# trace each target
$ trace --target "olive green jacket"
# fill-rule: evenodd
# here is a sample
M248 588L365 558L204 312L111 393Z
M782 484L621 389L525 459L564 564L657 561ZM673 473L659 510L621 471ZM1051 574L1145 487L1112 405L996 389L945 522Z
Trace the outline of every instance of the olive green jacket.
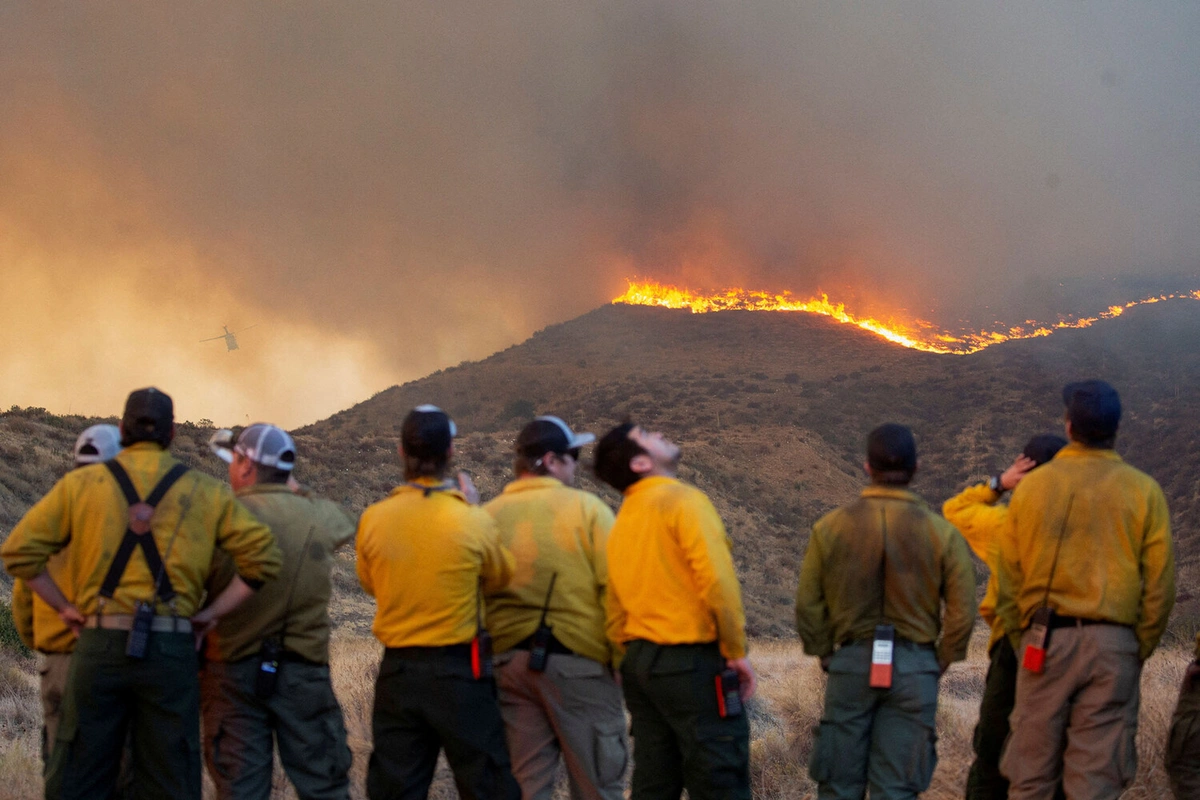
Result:
M897 637L921 644L937 642L938 660L942 667L965 658L975 615L975 576L967 545L960 533L909 490L873 484L864 489L859 500L824 516L814 526L801 567L796 602L797 629L808 654L821 657L831 654L837 645L873 637L876 624L886 621L894 625ZM886 540L886 567L883 555Z
M328 664L330 625L328 612L334 551L351 541L355 532L354 521L339 505L331 501L293 492L284 484L258 484L237 491L238 500L273 531L282 554L282 566L278 579L268 583L236 609L223 617L207 638L207 658L217 661L238 661L258 653L263 638L283 635L284 649L314 663ZM209 583L209 598L216 597L231 581L235 572L232 560L218 553Z

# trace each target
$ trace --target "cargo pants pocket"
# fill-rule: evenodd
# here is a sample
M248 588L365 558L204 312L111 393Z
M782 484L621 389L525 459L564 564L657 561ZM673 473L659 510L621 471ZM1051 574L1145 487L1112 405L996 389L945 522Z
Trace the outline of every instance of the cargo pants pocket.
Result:
M602 787L622 782L628 767L628 752L623 728L615 730L598 727L594 730L593 745L593 757L598 785Z
M926 735L914 737L911 741L911 750L906 777L910 788L917 793L923 792L930 786L937 763L936 734L934 728L925 728Z

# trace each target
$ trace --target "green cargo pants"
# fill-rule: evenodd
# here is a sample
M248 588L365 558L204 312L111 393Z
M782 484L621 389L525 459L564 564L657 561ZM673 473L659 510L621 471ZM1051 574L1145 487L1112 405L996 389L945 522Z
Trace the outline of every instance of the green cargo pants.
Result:
M231 663L209 662L201 673L201 705L204 733L204 757L221 800L268 800L271 793L274 750L278 746L280 761L300 800L346 800L349 796L348 772L351 761L341 709L333 692L328 666L295 661L280 662L276 690L269 700L259 700L254 693L259 664L257 657Z
M1177 800L1189 800L1200 797L1200 680L1192 686L1181 690L1170 728L1165 756L1166 767L1172 790Z
M746 714L728 718L719 717L715 679L726 664L716 643L692 645L659 645L641 640L630 641L621 668L626 705L630 713L634 753L632 792L633 800L678 800L685 787L691 800L750 800L749 729Z
M932 647L898 640L895 645L892 685L890 689L869 688L871 641L860 641L839 648L830 660L824 715L817 730L809 768L811 778L818 783L818 800L861 800L869 784L871 800L912 800L929 786L937 760L935 724L940 669Z
M136 800L168 797L178 800L200 800L201 786L197 660L192 633L151 633L145 659L131 659L125 655L127 631L87 628L81 632L70 669L56 743L47 769L46 800L108 800L116 783L127 731L131 734L133 757L129 796Z
M520 790L511 772L494 679L476 680L471 673L468 644L446 647L386 649L377 678L372 724L374 745L368 767L367 794L373 800L425 800L432 780L440 748L444 750L462 800L520 800Z

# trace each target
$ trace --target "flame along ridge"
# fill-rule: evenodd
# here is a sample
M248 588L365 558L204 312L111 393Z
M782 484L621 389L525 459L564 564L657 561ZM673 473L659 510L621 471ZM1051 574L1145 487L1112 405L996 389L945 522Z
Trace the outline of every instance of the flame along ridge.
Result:
M654 281L639 281L627 279L628 287L625 293L613 300L614 304L644 305L689 310L694 314L731 310L801 312L820 315L870 331L889 341L913 349L942 354L967 355L1001 342L1048 336L1057 330L1086 328L1101 320L1116 318L1130 308L1175 299L1200 299L1200 291L1160 294L1112 306L1094 316L1082 317L1063 317L1054 322L1027 321L1023 324L1002 329L956 335L925 320L902 322L859 316L848 311L843 303L835 303L825 294L805 300L786 292L777 293L733 288L707 294Z

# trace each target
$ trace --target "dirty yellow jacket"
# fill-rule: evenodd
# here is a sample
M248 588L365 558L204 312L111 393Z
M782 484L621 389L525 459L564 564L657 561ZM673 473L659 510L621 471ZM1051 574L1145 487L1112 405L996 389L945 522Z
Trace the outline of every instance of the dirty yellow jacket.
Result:
M894 625L897 637L916 643L937 643L937 658L943 667L965 658L974 619L974 572L966 542L954 527L931 510L919 496L905 489L872 484L864 489L858 501L827 514L815 523L801 566L796 601L797 630L808 654L821 657L831 654L839 644L873 637L876 625L885 620ZM883 563L886 538L886 571Z
M556 638L575 653L608 665L613 659L605 631L605 608L608 577L606 549L614 513L596 495L566 486L553 477L547 477L523 477L508 484L501 495L483 506L497 524L501 544L511 551L515 559L514 579L504 588L486 597L488 628L494 638L496 652L504 652L534 633L540 622L552 574L556 576L546 620Z
M625 642L640 638L659 644L682 644L718 641L723 655L730 660L746 656L745 620L740 587L733 564L730 541L718 513L705 493L674 478L654 476L640 479L626 490L608 542L609 585L607 609L608 636L620 652Z
M496 592L510 582L514 568L513 555L500 544L494 520L483 510L469 505L459 490L438 488L436 481L418 481L423 488L407 484L395 488L389 497L368 507L360 517L356 543L358 576L365 591L376 598L377 609L372 631L386 647L441 646L468 643L477 633L477 605L483 593Z
M14 578L31 579L44 572L52 555L66 548L70 585L59 585L66 597L85 615L97 614L99 590L129 523L126 501L115 479L102 463L71 470L23 516L0 550L6 569ZM176 592L175 614L189 617L198 610L215 549L220 548L232 557L237 573L253 587L277 576L281 557L270 530L237 501L228 485L193 469L171 488L156 508L150 532L165 563L167 575ZM115 458L127 471L138 494L144 498L177 461L157 444L142 442L123 449ZM104 614L132 614L136 603L149 600L154 593L154 579L139 548L134 549L112 600L105 604ZM160 601L156 610L158 614L171 614L170 606Z
M14 580L12 611L15 625L22 642L32 649L45 653L73 653L77 639L75 635L52 608L29 588L23 580ZM72 582L66 550L51 556L47 563L47 570L55 583L61 587Z
M1010 499L1008 517L1000 542L998 563L999 599L997 613L1006 630L1024 630L1036 609L1045 602L1059 614L1133 626L1140 644L1140 658L1147 659L1162 637L1175 597L1175 564L1168 509L1164 494L1155 480L1124 462L1114 450L1087 447L1072 441L1049 462L1023 478ZM1056 546L1060 553L1051 578Z
M220 620L217 626L206 638L208 659L219 661L237 661L258 654L263 638L281 636L284 649L314 663L327 664L329 656L331 576L334 552L352 539L355 532L354 521L338 504L309 494L296 494L283 484L256 484L236 492L239 500L262 522L270 527L281 550L283 566L278 577ZM209 597L215 597L229 584L235 573L233 561L219 553L209 583Z
M989 626L991 631L987 649L989 654L994 646L1006 633L996 614L998 584L996 576L996 562L998 551L998 544L1008 513L1007 506L998 503L1001 496L984 483L969 487L943 504L942 512L946 519L960 531L977 557L986 564L990 572L984 597L979 606L979 615ZM1013 631L1011 635L1015 652L1020 631Z

